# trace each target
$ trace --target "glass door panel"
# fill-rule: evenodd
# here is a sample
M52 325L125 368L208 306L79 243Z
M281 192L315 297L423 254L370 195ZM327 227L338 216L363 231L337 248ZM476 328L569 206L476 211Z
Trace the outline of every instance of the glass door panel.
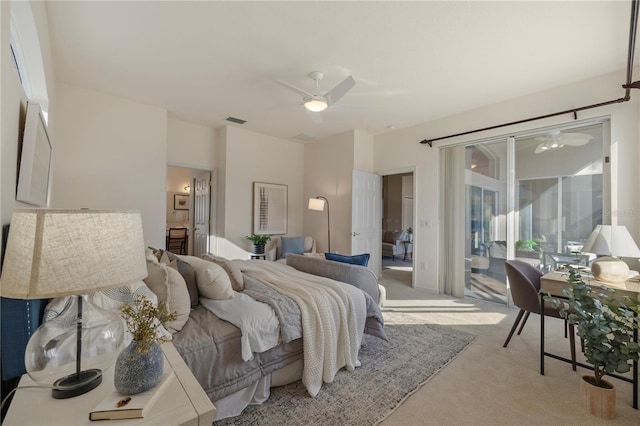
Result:
M507 257L506 248L506 191L507 185L506 174L506 140L487 144L466 146L466 165L465 176L466 196L465 211L467 240L465 246L465 296L506 304L507 293L504 263Z

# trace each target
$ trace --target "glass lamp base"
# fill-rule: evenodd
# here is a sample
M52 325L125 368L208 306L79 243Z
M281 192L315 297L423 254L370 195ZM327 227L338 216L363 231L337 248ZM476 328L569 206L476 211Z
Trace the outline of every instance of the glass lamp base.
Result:
M102 371L99 369L90 369L88 370L80 371L79 375L74 373L56 380L53 385L52 393L52 397L56 399L64 399L74 397L90 391L97 387L102 381Z

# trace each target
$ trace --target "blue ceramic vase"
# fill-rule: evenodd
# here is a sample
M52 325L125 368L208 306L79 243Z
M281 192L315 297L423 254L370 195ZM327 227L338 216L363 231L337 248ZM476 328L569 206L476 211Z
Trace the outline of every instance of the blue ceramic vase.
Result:
M114 373L114 384L117 391L125 395L132 395L143 392L152 388L159 382L162 376L164 364L163 353L159 344L154 342L148 352L142 354L135 351L138 345L138 341L132 341L131 344L121 351L116 361Z

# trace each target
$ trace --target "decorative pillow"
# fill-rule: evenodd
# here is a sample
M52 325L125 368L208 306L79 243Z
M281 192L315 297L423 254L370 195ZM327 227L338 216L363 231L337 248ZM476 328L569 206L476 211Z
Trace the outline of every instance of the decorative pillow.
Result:
M342 255L334 253L330 253L326 252L325 255L325 259L345 263L359 265L367 267L370 255L371 254L367 253L350 256Z
M201 297L218 300L225 300L233 297L233 290L229 276L222 267L215 263L193 256L179 256L179 258L190 264L195 272L198 290Z
M232 260L228 260L224 258L214 255L206 254L201 256L204 259L215 263L222 267L228 275L231 281L231 284L234 291L240 292L244 290L244 279L241 271L238 265L235 264Z
M144 280L145 283L156 295L159 301L166 301L168 312L176 312L177 316L176 320L165 323L164 326L173 334L181 330L188 319L191 305L189 295L185 281L177 270L171 268L164 264L158 263L148 260L147 265L148 276Z
M301 254L305 253L304 252L304 237L281 237L282 251L280 259L286 258L287 253Z
M163 253L160 262L165 263L172 267L173 262L177 262L176 268L185 281L189 295L191 307L196 307L199 302L199 297L195 273L192 267L173 253L161 250Z

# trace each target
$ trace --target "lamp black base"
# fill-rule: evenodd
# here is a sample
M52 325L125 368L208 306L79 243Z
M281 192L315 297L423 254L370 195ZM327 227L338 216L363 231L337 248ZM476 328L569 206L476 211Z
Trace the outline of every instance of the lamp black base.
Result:
M56 380L53 385L52 393L52 397L56 399L64 399L74 397L89 392L98 386L102 381L102 370L98 369L90 369L88 370L80 371L79 375L74 373Z

